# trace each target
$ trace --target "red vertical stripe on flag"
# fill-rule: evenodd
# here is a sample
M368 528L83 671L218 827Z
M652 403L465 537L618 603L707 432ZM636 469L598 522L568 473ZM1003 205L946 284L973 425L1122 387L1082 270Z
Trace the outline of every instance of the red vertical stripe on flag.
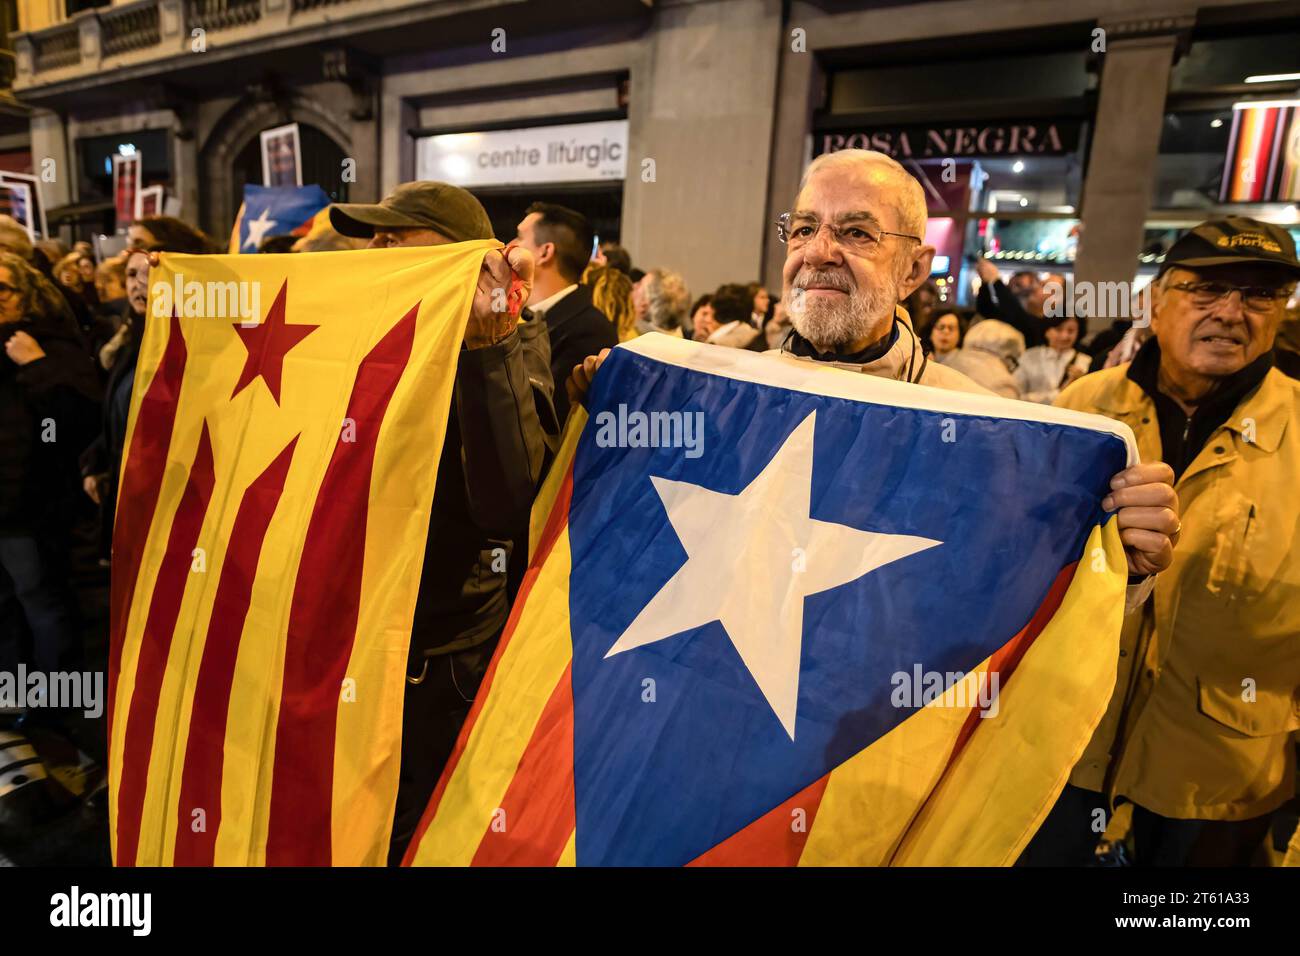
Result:
M418 303L361 361L349 400L347 416L355 425L356 442L338 439L313 508L302 552L290 610L276 740L266 860L269 865L330 865L334 758L337 712L342 684L352 652L359 611L371 479L378 437L389 402L409 361L416 328Z
M205 420L193 464L170 529L164 556L157 576L142 637L133 690L128 707L117 808L117 866L135 865L160 691L185 589L190 577L194 551L207 511L214 485L214 463L208 428Z
M131 465L120 476L112 548L113 553L110 596L110 650L108 672L108 718L110 735L117 681L119 676L122 648L140 565L164 476L187 357L187 350L177 315L173 312L163 357L140 404L129 450L124 460Z
M532 587L567 523L573 488L572 461L570 463L538 543L537 552L531 560L496 650L477 692L471 708L428 805L403 857L402 866L410 866L417 848L436 812L449 780L459 762L480 712L493 685L497 666L516 629Z
M266 532L279 503L298 437L294 438L267 468L245 490L236 515L215 596L193 698L180 795L173 865L213 866L216 838L221 818L221 795L224 747L229 706L237 656ZM193 811L202 809L204 826L198 833L193 828Z
M998 674L998 692L1005 688L1014 670L1029 648L1055 615L1070 585L1079 564L1075 561L1061 570L1029 623L1017 634L991 655L987 675ZM971 709L955 744L947 766L951 766L979 725L981 708L978 702ZM983 680L990 681L992 676L984 676Z
M481 840L472 862L476 866L555 866L574 830L576 820L573 745L574 726L571 664L565 669L542 712L494 819Z

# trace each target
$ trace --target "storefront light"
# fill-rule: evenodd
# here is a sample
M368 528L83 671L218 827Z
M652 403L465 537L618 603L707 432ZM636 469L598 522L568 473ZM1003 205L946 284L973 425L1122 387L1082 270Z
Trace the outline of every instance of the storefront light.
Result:
M1300 73L1285 73L1281 74L1255 75L1246 77L1245 82L1249 84L1282 82L1300 80Z
M1016 160L1012 166L1012 171L1018 174L1023 172L1025 167L1024 162L1020 160Z
M1217 117L1211 121L1210 126L1213 128L1220 128L1223 124L1223 120Z
M1300 99L1287 99L1285 100L1267 100L1241 101L1233 104L1233 109L1237 110L1259 108L1270 108L1279 107L1283 108L1292 107L1300 107Z

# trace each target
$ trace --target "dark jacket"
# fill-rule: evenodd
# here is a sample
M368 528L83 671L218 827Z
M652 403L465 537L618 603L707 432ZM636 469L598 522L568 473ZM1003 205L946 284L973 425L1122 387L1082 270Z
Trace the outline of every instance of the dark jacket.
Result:
M94 433L99 389L96 374L71 315L29 318L15 324L0 325L0 344L19 330L33 336L46 356L20 367L0 351L0 535L42 535L48 532L66 530L80 491L76 455Z
M412 630L411 658L448 653L479 644L498 635L508 616L507 571L514 548L525 548L528 517L547 455L548 438L542 423L554 421L546 339L539 319L533 319L501 343L486 348L461 350L445 442L439 464L425 555Z
M80 469L83 476L107 475L107 484L101 499L103 533L106 541L110 540L121 468L135 373L143 330L135 319L137 325L130 330L126 340L118 350L110 367L103 397L99 435L80 456Z
M1029 312L1003 281L999 280L992 283L983 283L977 295L977 310L979 314L988 318L1002 319L1024 335L1026 348L1046 344L1044 332L1046 320Z
M590 289L580 283L576 289L564 297L544 314L549 336L551 356L551 375L555 388L554 406L559 423L563 425L569 410L569 400L565 384L575 367L588 356L598 354L602 349L615 347L618 343L617 333L607 316L593 305Z

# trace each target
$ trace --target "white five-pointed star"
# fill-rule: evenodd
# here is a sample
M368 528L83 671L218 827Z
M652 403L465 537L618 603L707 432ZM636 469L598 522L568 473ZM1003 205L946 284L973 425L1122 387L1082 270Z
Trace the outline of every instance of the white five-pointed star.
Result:
M737 495L721 493L689 483L658 477L651 479L689 559L645 606L604 657L654 643L715 621L720 621L742 660L790 738L794 739L801 654L804 598L847 583L889 563L943 543L917 536L869 532L810 517L815 412L811 413L799 424L758 476Z
M244 247L251 246L255 249L259 247L265 235L278 221L269 219L269 208L264 208L259 218L248 221L248 237L244 243Z

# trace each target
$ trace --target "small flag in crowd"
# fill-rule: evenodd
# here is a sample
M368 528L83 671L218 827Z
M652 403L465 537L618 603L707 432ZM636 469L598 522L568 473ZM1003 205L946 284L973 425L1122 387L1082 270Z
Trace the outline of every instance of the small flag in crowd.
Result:
M1100 507L1111 477L1137 459L1128 427L1101 418L997 398L922 387L651 334L613 350L595 381L585 422L578 411L537 506L531 564L503 638L405 862L420 865L993 865L1012 863L1046 814L1104 711L1114 680L1128 571L1115 519Z
M229 243L229 253L257 253L266 238L281 235L305 236L311 231L318 216L326 220L330 198L319 185L271 187L245 184L243 202L236 217Z
M482 259L495 240L428 248L268 257L164 255L156 269L133 397L114 536L110 662L110 809L115 862L120 865L380 865L386 858L396 794L405 666L441 446L444 439L459 351Z

